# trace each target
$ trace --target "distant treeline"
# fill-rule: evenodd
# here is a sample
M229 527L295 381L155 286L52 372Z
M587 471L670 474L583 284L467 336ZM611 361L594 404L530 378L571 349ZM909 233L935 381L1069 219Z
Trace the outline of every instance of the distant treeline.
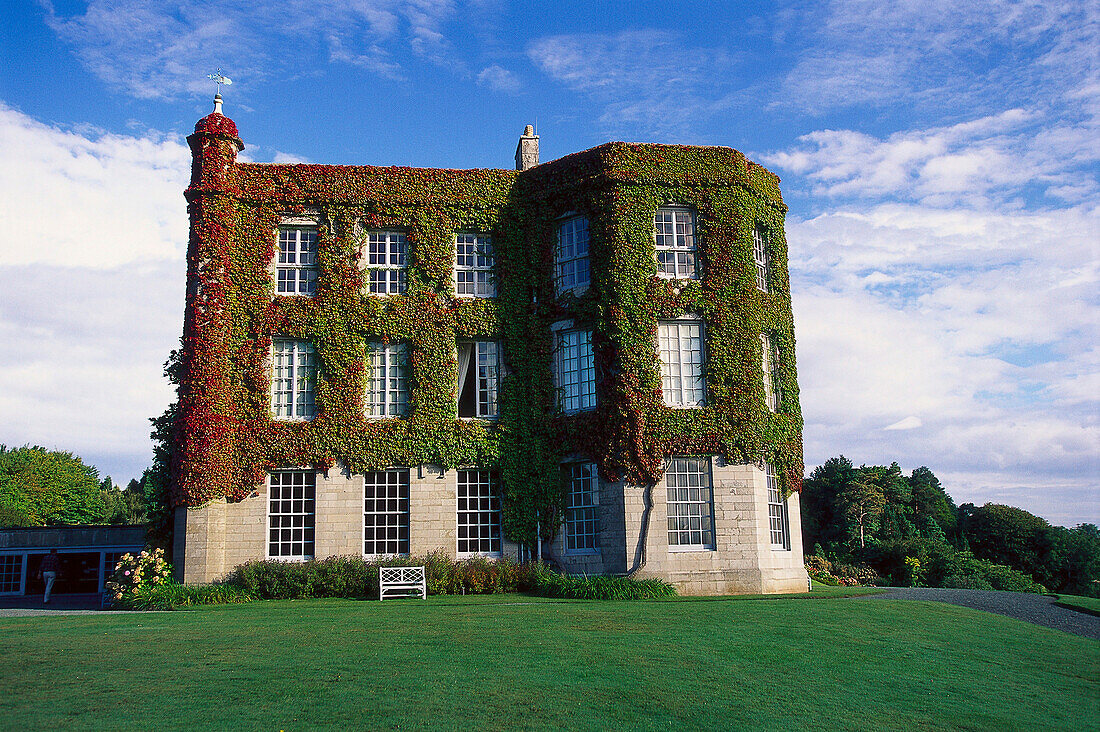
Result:
M898 464L855 467L844 455L828 460L806 479L801 497L803 539L806 552L839 564L867 565L890 584L1029 590L1100 596L1100 531L1095 524L1082 524L1072 528L1050 525L1047 521L1020 508L990 503L980 506L968 503L956 506L932 471L923 466L904 476Z

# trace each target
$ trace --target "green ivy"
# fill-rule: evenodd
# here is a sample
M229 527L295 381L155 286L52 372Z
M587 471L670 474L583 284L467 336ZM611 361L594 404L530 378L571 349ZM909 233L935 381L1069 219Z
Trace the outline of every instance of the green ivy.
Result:
M288 466L327 468L339 463L355 474L400 465L480 466L499 470L503 492L503 527L508 538L532 544L538 519L545 534L558 524L562 497L558 466L571 453L597 461L602 478L642 484L657 482L670 455L721 455L734 462L770 461L784 472L787 491L801 488L801 428L782 204L776 177L731 149L611 143L518 173L510 171L231 164L218 182L216 161L232 158L224 133L201 152L203 177L188 190L193 223L187 320L179 440L182 458L175 462L175 503L195 506L223 495L233 502L251 494L270 470ZM708 405L699 409L669 409L662 404L656 338L658 320L691 313L706 321ZM310 422L277 422L270 417L268 355L273 335L311 341L321 362L316 389L319 414ZM598 409L568 417L557 413L553 385L551 324L564 318L593 329L597 363ZM456 339L502 340L505 372L501 379L498 421L456 419ZM286 215L317 217L320 278L315 297L275 297L269 265L275 252L275 230ZM364 348L367 341L408 343L412 386L407 417L381 420L364 418ZM656 277L652 215L669 202L696 210L701 281L670 281ZM408 292L383 298L366 294L359 259L362 233L380 228L406 231L409 245ZM556 297L552 279L556 219L569 210L589 217L593 282L583 295ZM494 300L454 298L452 278L454 232L487 232L493 237L498 294ZM781 353L776 382L783 403L775 415L763 403L759 333L770 332ZM768 295L756 290L751 231L759 224L768 231L773 277Z

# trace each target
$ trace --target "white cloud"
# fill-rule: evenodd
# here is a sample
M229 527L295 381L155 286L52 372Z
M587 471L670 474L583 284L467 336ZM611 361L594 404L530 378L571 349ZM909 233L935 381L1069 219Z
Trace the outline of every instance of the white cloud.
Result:
M899 197L943 206L957 203L980 204L1009 201L1023 195L1028 186L1044 190L1059 198L1081 200L1100 192L1094 164L1100 159L1100 120L1093 118L1076 122L1046 119L1044 115L1022 109L1011 110L950 126L894 133L883 139L848 130L824 130L802 135L796 148L762 155L766 163L806 176L815 195L830 197Z
M734 59L725 49L687 46L679 34L662 30L635 30L611 34L574 34L541 38L527 45L527 55L541 71L569 88L591 97L606 109L599 120L602 127L614 134L635 130L667 139L686 136L699 122L730 106L730 98L736 91L729 88Z
M923 421L917 416L911 415L907 417L883 428L886 431L901 431L915 429L920 427L923 425Z
M498 65L494 64L483 69L477 76L477 83L482 86L486 86L494 91L505 92L513 92L518 91L521 87L520 81L513 72Z
M148 418L161 413L171 397L161 367L182 331L184 272L188 225L183 191L189 176L190 154L181 140L152 132L132 137L93 131L68 131L42 124L0 105L0 225L8 234L0 244L0 281L4 282L4 297L0 299L0 382L9 386L0 390L0 444L36 444L76 452L123 483L151 462Z
M294 74L315 57L356 65L385 78L402 79L402 67L393 54L406 49L426 60L462 70L462 59L456 58L442 29L457 14L454 0L360 0L350 3L339 0L289 0L275 4L198 0L151 2L144 0L90 0L83 14L62 12L48 0L41 0L46 8L48 25L64 40L71 44L84 66L107 83L139 98L170 99L185 93L208 92L211 86L205 76L220 65L236 82L247 84L281 72Z
M797 61L776 91L777 104L819 114L835 108L878 106L901 103L911 109L934 109L950 113L963 106L1016 104L1056 95L1069 84L1096 74L1095 60L1100 14L1095 3L1052 3L1039 0L976 0L964 4L948 0L835 0L826 4L803 6L797 12L801 33L786 35Z
M149 132L139 138L96 131L77 132L44 125L0 103L0 200L0 225L7 234L0 242L0 259L5 265L46 264L110 269L130 262L184 258L186 248L187 216L182 194L189 177L190 153L185 143L175 136Z

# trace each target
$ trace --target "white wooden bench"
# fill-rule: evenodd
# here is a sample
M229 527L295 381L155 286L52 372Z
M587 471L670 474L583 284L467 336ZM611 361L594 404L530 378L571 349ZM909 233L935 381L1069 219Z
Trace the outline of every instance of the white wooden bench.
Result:
M426 599L426 578L424 566L406 567L384 567L380 567L379 582L380 591L379 600L384 600L388 592L391 597L399 596L404 597L419 595L422 599Z

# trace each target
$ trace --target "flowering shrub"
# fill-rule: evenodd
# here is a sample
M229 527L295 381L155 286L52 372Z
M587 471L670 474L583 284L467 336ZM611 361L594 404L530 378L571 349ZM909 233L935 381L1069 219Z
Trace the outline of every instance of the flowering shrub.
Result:
M105 584L110 604L124 607L130 605L140 591L169 582L172 570L170 564L165 560L163 549L157 548L151 551L145 550L136 555L128 553L121 556L111 577Z
M823 557L815 555L806 555L805 560L805 566L811 578L818 583L831 586L875 586L881 583L881 579L873 569L866 565L850 565L831 562Z

